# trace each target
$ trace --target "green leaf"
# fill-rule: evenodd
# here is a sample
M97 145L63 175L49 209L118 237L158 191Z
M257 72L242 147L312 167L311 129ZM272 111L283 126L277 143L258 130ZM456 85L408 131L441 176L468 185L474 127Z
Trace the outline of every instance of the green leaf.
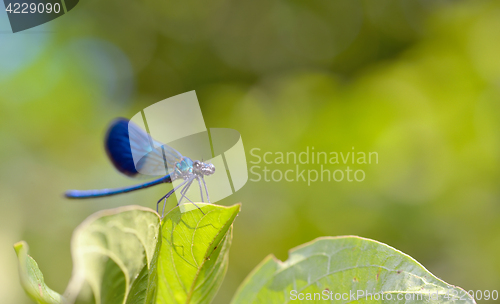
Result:
M138 206L129 206L98 212L88 218L75 230L72 240L72 251L74 267L72 277L64 295L64 304L71 304L77 302L94 302L98 304L145 304L168 303L210 303L221 284L228 266L228 254L231 241L231 226L241 206L226 207L207 204L199 204L203 213L193 205L188 204L175 208L167 214L161 227L159 215L151 209ZM28 295L41 304L52 304L61 303L62 297L47 287L35 261L27 255L27 243L19 242L15 247L20 263L21 282ZM86 299L82 294L86 289L90 289L94 300Z
M73 274L65 295L69 299L68 303L74 303L84 284L88 284L93 292L96 304L153 304L157 285L157 275L156 260L161 243L159 239L160 227L160 219L157 213L150 209L138 206L128 206L109 210L98 212L88 218L75 230L72 240L72 251L74 267Z
M162 223L162 242L158 264L159 279L158 284L157 304L178 303L210 303L220 286L227 270L229 249L232 235L232 224L240 209L240 204L229 207L218 206L209 204L198 204L202 211L190 204L185 204L175 208L167 214Z
M246 279L240 287L232 301L232 304L261 303L286 303L290 301L313 303L418 303L476 303L463 289L448 284L433 275L411 257L391 247L379 242L358 237L348 236L346 237L330 237L320 238L291 250L288 261L282 262L271 255L266 258ZM328 299L318 300L319 296L325 297L328 293ZM309 293L314 301L306 301ZM302 302L299 297L299 292L305 298ZM375 296L366 298L368 292ZM398 295L409 298L398 299Z
M19 269L21 284L26 293L37 303L42 304L57 304L62 303L63 298L56 292L52 290L45 284L43 275L34 259L28 255L29 248L27 242L21 241L13 245L19 261Z

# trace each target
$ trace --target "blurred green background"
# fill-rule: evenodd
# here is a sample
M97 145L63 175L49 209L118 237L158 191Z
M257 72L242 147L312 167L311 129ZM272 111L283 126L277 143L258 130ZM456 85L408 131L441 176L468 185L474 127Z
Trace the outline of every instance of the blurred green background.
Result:
M366 172L364 182L317 182L308 186L306 182L248 182L242 190L218 203L228 205L243 202L242 210L236 221L228 274L214 303L227 303L243 279L266 256L272 253L284 261L290 248L324 235L359 235L384 242L414 257L439 278L468 290L500 290L500 1L354 0L155 1L82 0L71 13L39 27L12 35L5 12L0 12L0 302L5 303L31 303L20 286L13 243L26 239L50 287L62 294L71 275L70 237L74 228L93 211L136 203L153 208L156 202L171 186L161 186L113 198L79 202L64 200L64 190L115 187L136 183L116 172L103 151L103 137L107 124L117 116L129 117L157 101L195 89L208 127L234 128L241 133L249 162L255 160L248 151L257 147L263 152L303 152L308 146L325 152L377 151L379 164L353 166ZM288 170L295 165L267 165L269 169ZM345 169L346 165L330 165L328 170ZM317 165L302 165L302 169L320 169Z

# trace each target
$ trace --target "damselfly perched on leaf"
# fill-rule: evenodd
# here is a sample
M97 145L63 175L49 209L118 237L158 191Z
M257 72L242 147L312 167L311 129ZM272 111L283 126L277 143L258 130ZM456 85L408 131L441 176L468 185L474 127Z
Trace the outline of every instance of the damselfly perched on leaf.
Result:
M109 127L105 141L105 149L110 159L116 168L124 174L133 177L141 176L144 171L149 175L163 175L159 179L132 186L112 189L90 190L70 190L65 193L66 198L79 199L102 197L125 193L165 183L171 183L178 179L183 180L157 202L157 213L159 203L165 199L163 208L165 208L166 200L177 190L182 187L178 204L185 198L199 208L185 195L192 183L196 180L199 186L202 201L204 201L203 187L206 194L206 199L210 203L209 195L204 176L212 175L216 170L213 164L191 159L180 154L177 150L156 141L140 128L125 118L117 118ZM137 161L137 155L143 156Z

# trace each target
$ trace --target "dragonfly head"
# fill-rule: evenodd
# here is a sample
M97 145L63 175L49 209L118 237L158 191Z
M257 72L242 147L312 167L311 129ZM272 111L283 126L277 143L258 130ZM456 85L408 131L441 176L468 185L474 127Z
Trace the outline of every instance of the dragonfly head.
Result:
M214 165L210 163L206 163L198 161L194 161L193 166L195 175L196 174L202 175L206 175L206 176L214 174L215 170L215 166Z

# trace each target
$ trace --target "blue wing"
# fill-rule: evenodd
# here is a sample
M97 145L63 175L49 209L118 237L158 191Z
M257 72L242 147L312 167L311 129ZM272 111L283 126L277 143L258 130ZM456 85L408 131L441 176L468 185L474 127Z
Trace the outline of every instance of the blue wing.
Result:
M127 119L123 118L119 118L112 122L108 130L105 141L105 148L110 159L116 168L121 172L129 176L136 177L142 175L148 176L163 175L170 173L175 164L181 160L182 156L178 151L166 145L161 144L150 137L147 133Z

